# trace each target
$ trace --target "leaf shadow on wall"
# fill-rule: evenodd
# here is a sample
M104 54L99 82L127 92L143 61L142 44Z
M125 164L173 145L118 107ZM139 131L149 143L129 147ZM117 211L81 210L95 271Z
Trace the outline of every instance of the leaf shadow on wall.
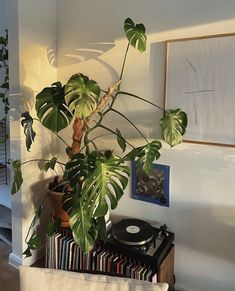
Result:
M92 59L104 66L111 76L114 81L119 80L119 74L109 63L105 61L100 58L104 53L110 50L115 46L114 42L100 42L95 43L88 43L80 44L79 47L68 47L63 49L58 53L55 48L47 48L47 57L50 64L54 67L59 68L68 66L73 65L77 65L84 62Z

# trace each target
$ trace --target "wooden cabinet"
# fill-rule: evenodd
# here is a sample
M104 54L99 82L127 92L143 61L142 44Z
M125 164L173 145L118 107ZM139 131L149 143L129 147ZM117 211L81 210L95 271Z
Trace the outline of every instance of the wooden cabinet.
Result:
M46 247L46 267L51 268L77 271L82 272L101 273L126 277L143 280L162 282L168 283L170 287L169 291L174 291L174 246L172 242L174 235L170 232L165 242L156 249L153 255L147 255L143 248L141 250L135 247L131 246L122 245L109 239L106 243L99 242L93 250L86 254L81 251L79 247L75 245L70 232L63 229L56 233L52 236L47 238Z
M167 282L169 285L169 291L174 291L175 276L174 275L174 249L175 249L174 245L172 245L169 251L163 260L158 269L158 282L162 282L160 283Z

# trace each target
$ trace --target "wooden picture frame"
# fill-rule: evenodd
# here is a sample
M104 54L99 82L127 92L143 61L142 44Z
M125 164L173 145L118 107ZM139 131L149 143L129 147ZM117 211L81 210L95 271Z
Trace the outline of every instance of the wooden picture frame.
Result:
M166 67L165 104L165 109L180 108L188 114L188 125L184 140L188 142L227 146L235 147L235 34L224 34L204 37L189 38L174 40L168 40L166 43Z

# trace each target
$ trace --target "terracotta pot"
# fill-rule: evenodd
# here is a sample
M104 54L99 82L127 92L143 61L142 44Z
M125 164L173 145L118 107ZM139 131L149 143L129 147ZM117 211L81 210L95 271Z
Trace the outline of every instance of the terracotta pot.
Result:
M53 218L60 218L61 222L61 227L69 227L69 216L66 211L63 210L62 205L62 193L49 190L47 184L46 189L46 193L47 191L48 195L52 208L52 214Z

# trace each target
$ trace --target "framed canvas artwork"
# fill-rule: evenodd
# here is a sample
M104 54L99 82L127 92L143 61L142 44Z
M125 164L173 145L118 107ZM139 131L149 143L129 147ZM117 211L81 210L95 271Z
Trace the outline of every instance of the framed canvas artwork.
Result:
M165 94L165 109L172 108L180 108L188 114L188 124L187 131L184 137L184 141L230 146L235 146L235 35L231 34L225 35L218 35L207 37L186 39L167 41L166 87Z

